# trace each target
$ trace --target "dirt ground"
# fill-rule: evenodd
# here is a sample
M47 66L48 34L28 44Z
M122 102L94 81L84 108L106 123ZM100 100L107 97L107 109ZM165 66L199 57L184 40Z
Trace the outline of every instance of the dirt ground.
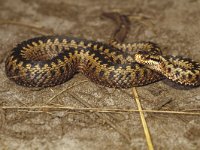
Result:
M196 0L154 0L150 1L146 0L114 0L110 1L98 0L19 0L0 0L0 101L0 149L70 149L74 150L81 149L85 150L100 149L118 150L135 149L143 150L148 149L147 142L138 112L130 111L122 112L122 110L138 110L132 93L132 89L116 89L103 87L99 85L94 84L81 74L75 75L73 79L61 85L55 87L42 89L34 89L18 86L7 78L5 74L4 63L6 57L11 49L18 43L24 40L45 34L62 34L89 39L104 41L108 41L115 25L111 20L101 17L102 12L119 12L123 14L129 15L132 24L130 33L127 38L126 42L142 41L151 41L157 43L162 49L164 54L176 55L180 55L188 57L200 62L200 1ZM137 87L139 97L143 110L157 110L157 113L145 112L145 118L149 129L154 149L186 149L191 150L200 149L200 87L191 89L180 87L168 80L164 80L156 83L141 87ZM158 111L172 111L181 112L185 111L188 112L184 114L162 113Z

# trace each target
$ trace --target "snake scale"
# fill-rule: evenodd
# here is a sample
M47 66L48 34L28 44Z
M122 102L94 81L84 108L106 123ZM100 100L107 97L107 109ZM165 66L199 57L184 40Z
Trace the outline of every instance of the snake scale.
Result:
M12 50L5 63L5 71L8 78L16 82L17 84L29 87L49 87L61 84L72 78L75 73L80 72L90 79L92 81L103 86L119 88L128 88L136 86L142 86L167 78L179 84L187 86L198 86L200 83L200 64L188 58L169 56L164 56L159 48L156 44L149 42L138 42L126 44L121 42L127 33L124 29L124 24L122 23L115 33L113 37L123 37L122 39L113 41L108 44L106 43L78 38L63 36L46 36L30 39L19 44Z

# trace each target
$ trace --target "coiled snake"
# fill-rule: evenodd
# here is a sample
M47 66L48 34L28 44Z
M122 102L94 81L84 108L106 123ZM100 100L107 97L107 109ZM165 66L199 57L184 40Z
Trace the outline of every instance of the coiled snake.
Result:
M168 56L163 56L160 49L156 44L149 42L141 42L128 44L118 43L116 40L108 44L100 42L64 36L44 36L41 37L30 39L19 44L12 50L5 63L5 68L6 74L9 78L17 83L17 84L30 87L48 87L61 84L72 78L75 73L80 72L90 79L92 81L99 84L110 87L123 88L127 88L135 86L141 86L149 84L167 77L169 79L179 84L191 86L198 86L200 83L200 64L188 58ZM117 33L121 32L119 29Z

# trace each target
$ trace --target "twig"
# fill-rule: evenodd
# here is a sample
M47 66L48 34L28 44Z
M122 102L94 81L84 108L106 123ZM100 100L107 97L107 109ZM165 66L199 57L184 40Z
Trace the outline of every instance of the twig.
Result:
M87 82L89 80L83 80L83 81L76 83L75 83L71 86L68 87L58 93L49 99L47 101L45 104L49 104L50 103L57 97L68 90L74 87L83 83Z
M189 110L181 111L170 111L152 110L146 110L144 109L140 111L140 110L133 109L129 109L111 108L94 108L96 107L90 108L78 108L67 106L50 106L46 105L48 106L25 106L21 107L13 106L6 106L0 107L0 109L7 110L40 110L58 111L78 111L91 112L108 113L121 113L125 112L129 113L138 112L155 113L167 114L171 114L188 115L195 115L200 116L200 113L196 112L185 112ZM198 111L200 111L199 109Z
M140 102L138 94L136 89L134 86L133 91L133 93L135 100L136 101L140 116L143 127L147 142L148 146L148 149L150 150L154 150L154 149L151 138L149 130L144 116Z

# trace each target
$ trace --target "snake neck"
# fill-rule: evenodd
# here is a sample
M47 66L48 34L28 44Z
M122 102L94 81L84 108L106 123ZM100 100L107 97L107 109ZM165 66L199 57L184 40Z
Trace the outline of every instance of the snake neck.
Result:
M146 67L159 73L163 75L167 78L179 84L191 86L198 86L200 83L200 64L190 59L181 57L166 56L158 55L151 55L145 52L140 52L136 54L135 55L135 59L138 63L142 64Z

